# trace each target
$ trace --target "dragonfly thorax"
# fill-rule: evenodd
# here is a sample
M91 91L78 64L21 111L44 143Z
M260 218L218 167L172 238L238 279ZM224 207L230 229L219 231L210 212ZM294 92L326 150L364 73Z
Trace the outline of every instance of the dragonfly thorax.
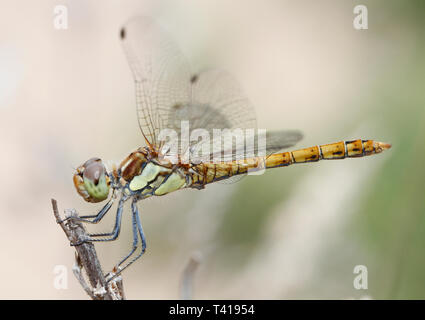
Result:
M187 178L181 170L177 168L167 168L152 161L147 163L143 167L140 174L133 177L126 187L128 188L130 192L140 194L144 198L155 195L164 195L173 191L183 188L187 186Z
M162 161L153 154L149 153L146 149L140 149L130 154L121 164L118 173L124 182L120 184L127 190L129 194L137 194L144 198L154 195L163 195L168 193L188 186L189 179L186 176L183 169L167 161L163 160Z

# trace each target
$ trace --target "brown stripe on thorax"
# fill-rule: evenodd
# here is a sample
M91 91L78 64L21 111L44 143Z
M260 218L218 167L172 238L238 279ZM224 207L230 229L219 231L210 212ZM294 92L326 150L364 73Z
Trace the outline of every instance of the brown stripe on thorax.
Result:
M129 181L135 176L140 174L141 172L142 165L147 161L145 156L143 152L138 151L136 151L132 153L122 161L119 167L119 170L121 170L121 176L124 180Z

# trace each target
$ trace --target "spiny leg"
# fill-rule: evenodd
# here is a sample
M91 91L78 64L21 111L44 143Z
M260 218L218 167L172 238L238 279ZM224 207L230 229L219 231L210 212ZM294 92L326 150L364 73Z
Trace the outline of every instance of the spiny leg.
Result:
M115 225L113 231L108 233L88 234L88 238L74 244L70 244L73 246L81 245L81 244L86 242L103 241L111 241L116 240L120 232L123 208L124 201L128 198L122 197L121 198L118 207L116 217ZM100 236L110 236L110 238L94 239L93 238L93 237L97 237Z
M132 249L129 254L128 254L118 263L118 267L122 265L136 250L138 247L138 233L137 218L136 218L138 214L137 207L137 202L136 198L133 198L132 205L132 220L133 240L133 244Z
M137 226L137 230L136 231L133 223L133 232L135 232L134 236L135 240L134 240L133 244L137 241L137 231L138 230L140 238L141 238L142 248L140 253L122 268L117 271L112 277L107 280L107 284L108 283L113 279L122 273L122 271L126 269L128 267L138 259L145 253L146 249L146 240L141 223L141 222L137 206L137 200L133 199L132 205L133 219L135 219L136 224ZM134 252L137 248L138 246L134 247L134 245L133 248L130 254L125 257L118 265L119 266L129 258Z
M133 209L135 212L135 216L137 224L137 226L141 240L142 245L141 252L127 264L121 269L121 272L133 263L138 259L145 253L146 249L146 239L143 230L139 214L138 209L136 203L134 203Z
M93 215L89 215L77 217L67 217L60 222L64 222L70 219L77 221L88 223L96 224L97 223L103 218L112 206L114 202L115 198L115 195L113 194L110 200L106 204L97 214ZM94 218L93 220L89 220L89 218Z
M92 223L94 224L99 222L102 219L112 206L114 202L115 198L115 196L113 196L109 202L105 205L97 215L88 215L79 217L81 222L82 221ZM92 220L87 220L91 218L95 218Z

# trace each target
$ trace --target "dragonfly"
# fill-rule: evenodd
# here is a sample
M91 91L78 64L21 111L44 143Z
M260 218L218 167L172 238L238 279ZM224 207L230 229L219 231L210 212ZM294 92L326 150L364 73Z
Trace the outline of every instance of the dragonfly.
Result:
M91 158L76 169L73 180L77 192L86 201L92 203L107 202L97 214L77 217L79 221L94 224L99 223L110 210L114 203L118 201L113 230L109 232L89 234L87 238L71 245L79 245L86 242L113 241L119 237L125 202L131 202L131 209L133 242L130 250L118 263L115 269L118 275L146 252L146 240L137 205L138 201L155 196L162 196L175 191L187 188L204 189L207 185L217 182L235 181L257 170L284 167L294 164L316 162L322 160L329 160L361 157L378 154L390 148L390 144L373 140L359 139L315 146L292 151L282 151L293 146L303 138L299 130L287 130L267 131L261 148L258 132L251 130L257 128L254 108L235 79L227 72L215 69L209 69L196 74L191 73L189 65L184 55L171 36L149 17L140 17L129 20L121 29L119 35L135 84L137 118L144 144L125 158L118 166L113 165L109 171L99 157ZM251 131L236 142L223 147L225 140L216 141L211 145L211 141L186 138L197 131L214 135L216 130L242 129ZM164 139L162 133L167 130L175 133L174 139Z

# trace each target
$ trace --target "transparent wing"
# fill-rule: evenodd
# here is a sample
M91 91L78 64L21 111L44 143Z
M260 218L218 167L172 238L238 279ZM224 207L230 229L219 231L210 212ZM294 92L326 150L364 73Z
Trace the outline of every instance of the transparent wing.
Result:
M149 17L139 17L131 20L122 27L120 35L122 43L135 83L137 112L139 125L143 135L148 145L157 151L161 151L166 141L160 133L165 129L173 130L176 134L168 143L166 151L168 155L179 156L192 151L195 145L201 146L196 139L192 139L201 130L212 137L215 129L256 129L256 119L254 110L250 102L244 95L239 85L230 74L221 70L207 70L195 76L191 76L189 65L179 48L167 33L163 30Z
M222 70L206 70L192 78L196 80L192 82L193 101L199 104L213 108L216 116L203 121L207 128L217 128L221 129L228 128L255 129L257 125L255 111L249 100L244 94L238 82L228 73ZM200 124L197 120L196 127Z
M224 161L230 161L233 159L243 159L248 158L251 156L261 156L266 157L274 153L276 153L284 149L292 146L302 139L302 135L300 131L294 130L281 130L277 131L266 131L264 145L258 143L264 137L258 137L258 132L252 137L246 137L244 146L236 144L229 154L232 156L223 156L223 151L219 151ZM227 184L231 184L240 181L246 174L231 177L227 179L220 181L220 183ZM247 140L253 140L255 143L247 143ZM212 158L213 163L215 154Z
M280 130L276 131L267 131L266 136L266 154L267 156L281 151L285 149L293 146L303 138L303 136L301 132L297 130Z
M196 160L198 163L202 161L210 161L212 156L223 150L225 144L218 145L213 143L214 137L225 130L232 131L238 130L255 132L256 126L256 121L255 112L250 102L244 95L242 90L237 82L231 75L224 71L220 70L207 70L191 78L192 92L191 102L176 106L170 110L168 127L176 131L179 137L175 144L171 143L168 151L168 155L175 154L190 156L191 160ZM198 155L200 150L202 150L202 156ZM206 137L210 139L199 139ZM244 140L240 143L244 144Z
M246 134L239 140L234 137L223 137L221 145L215 146L214 142L210 143L213 152L206 155L197 155L191 159L197 159L191 162L199 163L202 162L212 162L216 163L224 161L232 161L255 157L267 157L270 155L278 152L295 145L299 141L304 137L301 132L297 130L280 130L276 131L268 131L263 134L256 132L252 135ZM202 142L195 145L194 152L204 147L205 142ZM226 141L233 140L226 145ZM224 146L231 146L229 147L222 147Z
M141 17L128 21L121 30L121 39L135 82L137 110L139 125L148 146L164 156L182 158L190 157L190 161L197 163L211 161L229 161L257 155L260 148L268 155L293 145L303 137L298 131L272 131L266 133L266 146L261 147L259 143L254 109L239 85L230 74L221 70L207 70L196 75L191 75L189 66L183 54L167 33L161 29L149 17ZM235 132L242 130L243 138L225 137L215 140L216 130L225 129ZM167 140L167 132L174 132ZM207 136L210 139L201 139Z
M171 110L169 127L177 131L181 137L185 137L180 126L183 121L189 121L191 127L187 130L190 134L189 141L178 140L180 148L170 148L167 154L171 155L173 150L180 155L186 154L187 149L189 156L189 162L194 163L217 162L238 160L258 156L267 156L292 146L302 139L301 131L292 130L266 131L264 137L256 128L255 112L250 102L244 95L237 82L226 72L219 70L209 70L196 75L192 85L192 100L190 104L180 106ZM221 183L235 183L245 176L239 175L221 181ZM216 140L215 130L222 129L231 133ZM199 141L192 138L197 138L197 130L202 138L202 130L208 139Z
M138 17L127 22L121 30L120 35L122 43L135 83L137 111L139 126L148 145L156 150L160 145L158 138L160 132L169 122L170 111L174 106L186 104L191 100L190 70L184 56L168 34L157 26L150 17Z

